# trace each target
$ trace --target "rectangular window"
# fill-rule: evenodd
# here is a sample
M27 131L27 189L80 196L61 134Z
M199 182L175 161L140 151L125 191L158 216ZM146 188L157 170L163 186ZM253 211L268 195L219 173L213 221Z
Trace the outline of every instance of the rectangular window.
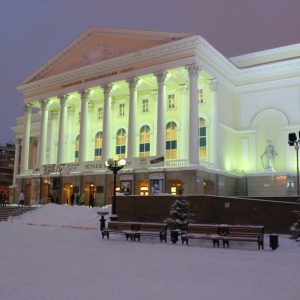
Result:
M125 103L120 103L119 106L119 117L124 117L125 115Z
M169 94L168 97L168 109L174 109L176 106L175 94Z
M149 99L143 99L142 102L142 112L144 113L148 113L149 111Z
M100 121L104 120L103 119L103 107L99 107L98 110L97 115L97 119Z
M78 115L78 122L80 125L81 117L81 112L79 112Z
M204 103L203 89L198 89L198 103L202 104L203 103Z

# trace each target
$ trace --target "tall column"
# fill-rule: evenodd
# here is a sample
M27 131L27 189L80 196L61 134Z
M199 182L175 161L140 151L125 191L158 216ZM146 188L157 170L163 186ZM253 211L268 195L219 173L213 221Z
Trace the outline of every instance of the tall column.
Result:
M57 127L58 115L57 111L51 111L50 114L51 124L50 128L51 128L50 134L49 153L49 164L53 164L56 163L57 153L57 136L56 138L57 131Z
M153 100L154 104L154 108L153 119L153 123L157 123L157 119L158 103L158 99L157 90L153 90L152 92L151 90L151 96ZM158 138L158 134L157 130L153 130L153 134L152 132L153 137L151 139L151 156L156 155L157 143Z
M102 136L102 159L106 160L106 159L110 158L112 153L110 152L111 150L111 118L112 120L111 111L111 95L113 88L113 84L109 84L102 87L104 94L104 107L103 122L103 126L102 131L103 129Z
M186 67L188 71L189 75L190 87L189 116L189 164L199 164L199 158L198 125L198 75L199 69L197 64L193 64Z
M74 161L74 153L75 151L73 147L73 142L72 138L73 136L74 118L75 109L72 107L68 107L67 110L67 121L68 125L67 140L67 149L66 158L66 162L70 162Z
M41 109L41 123L39 141L38 148L39 146L37 165L40 166L46 164L46 153L47 139L48 119L48 110L50 102L50 100L46 99L40 101Z
M24 129L23 138L23 146L22 150L21 167L21 174L26 174L28 170L29 158L29 153L30 133L31 116L32 112L32 104L26 104L23 106L25 113Z
M165 151L166 131L165 117L166 111L166 100L165 81L167 76L167 72L163 70L163 72L155 74L157 78L158 89L158 93L157 114L157 142L156 155L165 155Z
M188 110L189 106L188 101L188 90L187 85L181 85L179 86L179 90L181 93L181 99L182 103L181 108L181 137L180 158L184 159L188 159L188 152L186 151L186 147L189 143L189 137L187 133L188 131L188 125L189 119Z
M94 137L93 140L91 135L92 131L92 122L93 118L94 104L92 103L88 103L88 113L87 132L87 142L88 140L87 147L88 145L87 152L86 161L94 160L94 152L95 146L94 142L92 144L92 140L94 141Z
M215 169L219 169L219 146L218 148L219 140L219 127L218 106L218 81L217 79L213 79L208 81L208 84L210 88L211 92L211 121L212 119L211 127L212 147L212 155Z
M131 158L137 156L136 152L137 146L137 139L136 126L137 104L137 88L139 80L138 78L134 78L127 80L127 81L130 91L130 97L129 102L130 100L129 108L128 139L128 146L127 157Z
M15 148L14 165L13 182L13 186L16 186L16 176L17 176L19 171L20 157L20 145L21 141L18 137L15 141Z
M65 162L66 144L66 125L67 109L68 95L62 95L58 97L60 100L60 114L59 131L57 159L57 164L63 163Z
M89 145L88 142L89 141L88 136L88 123L90 122L90 118L88 118L88 97L90 93L90 91L86 89L87 90L78 91L81 96L81 109L80 126L79 147L79 162L82 162L87 160L87 150Z

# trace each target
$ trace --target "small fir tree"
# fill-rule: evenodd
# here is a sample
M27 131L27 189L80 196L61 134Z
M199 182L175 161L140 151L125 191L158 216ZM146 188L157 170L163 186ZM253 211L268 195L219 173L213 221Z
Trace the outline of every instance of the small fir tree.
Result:
M190 214L190 202L186 200L186 197L182 195L184 190L183 187L184 182L178 189L177 187L178 194L174 202L171 206L170 213L170 217L165 220L164 222L166 222L171 229L186 229L187 225L190 221L188 218Z
M300 240L300 199L297 200L298 204L298 210L293 212L295 213L297 217L297 221L295 223L294 222L290 228L291 235L291 239L295 239L298 243Z

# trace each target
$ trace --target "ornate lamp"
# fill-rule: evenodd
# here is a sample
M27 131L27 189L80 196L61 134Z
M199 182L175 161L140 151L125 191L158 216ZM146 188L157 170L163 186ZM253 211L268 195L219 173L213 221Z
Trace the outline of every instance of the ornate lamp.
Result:
M119 171L126 165L126 160L124 159L120 159L119 161L119 155L118 157L117 155L112 158L109 158L105 163L106 167L110 170L113 171L114 177L113 200L112 198L112 215L116 215L113 217L115 221L116 220L119 219L118 218L116 214L116 176Z

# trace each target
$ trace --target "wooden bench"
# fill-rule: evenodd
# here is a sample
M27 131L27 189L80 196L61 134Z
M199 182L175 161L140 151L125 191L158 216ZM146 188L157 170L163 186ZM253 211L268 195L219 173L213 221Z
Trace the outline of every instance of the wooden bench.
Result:
M228 235L223 237L223 246L224 248L226 244L228 248L229 246L229 241L238 241L253 242L257 242L258 246L258 250L263 249L264 249L264 226L250 226L234 225L230 225L228 228Z
M135 227L136 226L138 226L138 224L134 222L125 222L111 221L113 222L108 222L108 224L107 228L101 231L103 240L105 236L109 239L109 235L112 234L124 234L126 238L127 241L129 237L132 241L133 239L133 235Z
M164 240L166 243L167 241L167 224L163 223L140 223L138 227L138 230L134 231L133 236L134 240L134 242L137 238L139 242L141 237L142 236L157 236L159 237L161 242Z
M227 228L228 227L219 225L199 224L188 224L187 233L185 233L181 235L182 243L183 245L185 241L188 246L188 240L191 239L197 239L212 240L214 248L217 245L219 248L219 240L223 240L224 236L223 235L227 233Z

